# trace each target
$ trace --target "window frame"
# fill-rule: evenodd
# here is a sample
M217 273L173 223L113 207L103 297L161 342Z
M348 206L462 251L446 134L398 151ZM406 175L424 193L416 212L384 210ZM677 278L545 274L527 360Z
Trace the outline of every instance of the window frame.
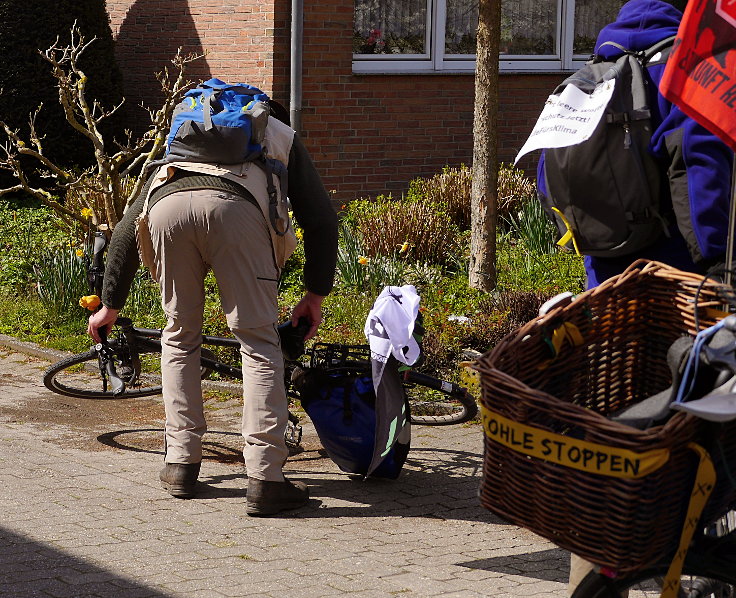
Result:
M446 0L426 0L428 7L427 13L428 28L427 32L429 55L403 55L399 56L385 55L353 54L352 71L357 74L456 73L475 73L475 55L445 55ZM557 72L577 70L589 59L589 55L573 55L575 0L557 0L555 54L547 55L501 55L499 62L499 72Z

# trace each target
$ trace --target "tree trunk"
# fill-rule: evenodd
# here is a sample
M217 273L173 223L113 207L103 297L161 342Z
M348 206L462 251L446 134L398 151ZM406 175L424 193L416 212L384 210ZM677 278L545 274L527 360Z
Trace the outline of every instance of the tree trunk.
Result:
M469 287L489 291L496 286L496 247L495 243L497 212L497 181L498 177L497 148L498 82L501 0L479 0L479 21L477 38L474 121L473 134L474 138L471 201L471 251L469 269Z

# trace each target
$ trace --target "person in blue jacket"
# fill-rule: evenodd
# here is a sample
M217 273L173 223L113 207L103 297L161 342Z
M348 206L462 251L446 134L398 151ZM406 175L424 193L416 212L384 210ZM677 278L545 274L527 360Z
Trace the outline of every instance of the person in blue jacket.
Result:
M733 153L721 140L698 124L660 94L658 88L665 66L664 62L650 66L646 71L650 81L650 104L654 129L649 150L659 158L668 184L662 185L663 195L660 199L663 214L671 213L669 220L669 237L663 235L657 242L638 253L616 258L584 256L588 288L594 287L607 279L620 273L636 259L643 258L660 261L682 270L705 274L710 267L725 262ZM621 9L615 22L605 26L598 35L595 51L606 59L614 59L622 54L622 50L610 45L600 46L609 40L631 50L645 50L664 38L676 35L687 0L630 0ZM546 197L543 154L538 164L537 183L539 193Z
M663 196L659 199L663 214L671 213L669 224L669 237L663 235L659 240L639 253L615 258L584 256L588 289L624 271L635 259L643 258L660 261L685 271L704 273L711 267L725 262L730 199L733 153L720 139L698 124L660 94L658 88L665 66L664 61L647 68L646 73L650 80L650 105L654 129L649 149L662 163L662 177L668 184L661 185ZM606 59L615 59L623 52L614 46L601 44L611 41L631 50L646 50L662 39L676 35L687 0L630 0L621 9L615 21L605 26L598 35L595 51ZM571 595L582 580L593 568L592 564L573 554L570 568L569 591ZM546 197L543 153L538 166L537 180L538 192Z

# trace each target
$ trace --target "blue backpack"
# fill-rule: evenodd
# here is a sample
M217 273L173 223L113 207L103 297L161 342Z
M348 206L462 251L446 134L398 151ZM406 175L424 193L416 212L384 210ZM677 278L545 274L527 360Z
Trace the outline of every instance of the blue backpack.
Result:
M288 197L288 175L286 165L266 155L268 150L263 145L269 116L272 112L277 119L288 124L283 107L269 99L268 95L256 87L243 83L229 84L215 77L189 90L174 111L163 160L151 163L148 168L176 161L216 164L238 164L244 162L253 162L265 171L269 205L269 217L272 227L280 237L289 230L278 225L277 192L272 175L278 178L282 199Z
M263 142L270 111L269 96L257 88L243 83L229 84L216 78L212 78L187 92L182 101L174 110L170 132L166 144L166 162L183 161L219 164L234 164L262 159L263 153Z

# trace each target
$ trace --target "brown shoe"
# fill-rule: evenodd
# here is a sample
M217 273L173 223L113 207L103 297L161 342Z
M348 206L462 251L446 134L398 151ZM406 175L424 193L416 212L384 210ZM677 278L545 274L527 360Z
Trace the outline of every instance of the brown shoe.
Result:
M306 484L298 481L294 482L287 480L283 482L267 481L251 478L248 482L246 508L246 513L251 516L263 516L272 515L287 510L299 508L308 502L309 494Z
M189 464L181 463L166 463L164 468L160 472L160 479L163 488L169 492L172 496L179 498L192 498L196 493L196 483L200 469L201 463L193 463Z

